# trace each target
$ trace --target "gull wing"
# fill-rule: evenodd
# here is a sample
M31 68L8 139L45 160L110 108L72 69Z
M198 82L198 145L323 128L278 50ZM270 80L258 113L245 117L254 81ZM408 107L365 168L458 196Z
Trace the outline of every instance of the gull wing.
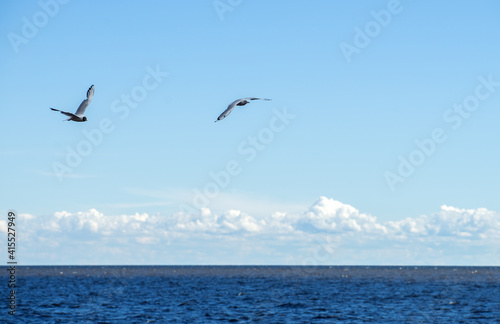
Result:
M245 98L243 99L254 100L263 100L270 101L271 99L264 98L248 97L249 98Z
M72 117L79 117L77 116L76 115L72 113L59 110L54 108L49 108L54 111L58 111L67 116Z
M74 115L75 115L79 117L83 117L84 114L94 95L94 85L92 85L87 92L87 99L83 100Z
M238 99L232 102L232 103L228 105L227 109L219 116L215 122L219 121L223 119L228 116L231 112L236 106L240 101L245 100L243 99Z

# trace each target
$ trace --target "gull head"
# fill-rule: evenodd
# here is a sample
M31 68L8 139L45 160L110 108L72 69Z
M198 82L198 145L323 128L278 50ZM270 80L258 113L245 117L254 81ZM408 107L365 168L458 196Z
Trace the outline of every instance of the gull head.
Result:
M87 117L85 115L83 118L84 123L86 120L87 122Z

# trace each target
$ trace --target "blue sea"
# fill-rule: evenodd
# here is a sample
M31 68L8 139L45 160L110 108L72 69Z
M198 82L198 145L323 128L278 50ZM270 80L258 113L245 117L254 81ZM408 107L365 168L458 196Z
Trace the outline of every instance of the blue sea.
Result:
M9 275L4 266L0 278L4 296L0 311L0 322L5 323L339 323L500 323L500 267L415 267L317 266L313 267L263 266L19 266L16 270L16 309L14 317L8 313Z

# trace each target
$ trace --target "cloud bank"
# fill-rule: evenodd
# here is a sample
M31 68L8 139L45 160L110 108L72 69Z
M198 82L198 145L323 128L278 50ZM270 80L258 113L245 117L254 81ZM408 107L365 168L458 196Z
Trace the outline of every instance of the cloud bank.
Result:
M382 223L375 216L361 212L354 207L326 197L321 197L303 213L293 214L281 210L263 217L255 217L239 210L229 210L219 214L205 207L195 214L179 212L172 215L153 215L136 213L132 215L105 215L94 208L84 212L70 213L62 210L49 216L19 215L17 230L19 234L19 258L26 264L298 264L421 264L444 265L500 265L499 245L500 241L500 213L482 208L474 209L464 209L443 205L437 213ZM5 221L0 221L0 231L6 233L7 227Z

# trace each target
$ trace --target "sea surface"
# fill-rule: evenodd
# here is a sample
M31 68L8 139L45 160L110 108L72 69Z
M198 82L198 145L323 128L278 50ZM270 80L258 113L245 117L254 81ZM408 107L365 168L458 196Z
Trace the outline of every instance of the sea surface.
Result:
M17 266L16 271L16 310L14 316L8 314L9 278L7 267L2 267L0 282L3 302L0 306L0 323L340 323L500 323L500 267L400 267L328 266L305 267L269 266Z

